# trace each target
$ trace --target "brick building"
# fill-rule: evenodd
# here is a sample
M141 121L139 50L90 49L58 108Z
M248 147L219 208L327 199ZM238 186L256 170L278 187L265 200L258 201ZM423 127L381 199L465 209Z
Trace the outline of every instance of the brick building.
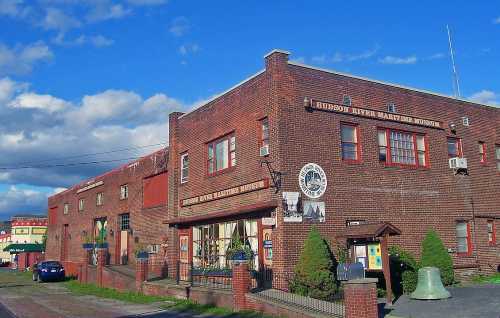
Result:
M391 234L401 234L388 238L389 246L398 245L419 255L421 242L429 227L437 230L452 256L458 276L481 270L485 272L496 271L500 261L500 251L496 231L500 225L500 109L428 92L312 67L289 61L287 52L275 50L265 57L265 69L189 113L171 113L169 120L169 195L168 206L169 241L167 259L172 269L177 262L205 266L227 266L226 252L232 240L241 239L256 252L253 268L272 267L274 277L291 273L310 228L315 225L334 247L348 247L350 259L364 263L367 270L381 270L379 229L390 229Z
M151 254L151 271L162 272L166 234L166 227L160 223L165 219L167 198L167 168L168 152L166 148L152 154L74 186L65 191L50 197L48 201L49 219L46 259L55 259L63 262L68 273L77 274L79 264L85 261L85 251L82 247L83 243L94 243L98 237L102 236L108 245L108 255L107 263L111 265L135 265L134 253L139 247L148 249ZM90 260L95 266L97 253L94 248Z

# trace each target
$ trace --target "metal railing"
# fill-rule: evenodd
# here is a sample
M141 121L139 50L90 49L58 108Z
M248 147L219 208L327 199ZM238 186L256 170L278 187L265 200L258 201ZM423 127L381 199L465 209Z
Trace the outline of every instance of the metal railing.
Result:
M176 267L176 283L187 282L192 286L203 287L218 289L232 289L232 270L228 268L209 267L205 268L194 267L192 263L185 263L178 261Z

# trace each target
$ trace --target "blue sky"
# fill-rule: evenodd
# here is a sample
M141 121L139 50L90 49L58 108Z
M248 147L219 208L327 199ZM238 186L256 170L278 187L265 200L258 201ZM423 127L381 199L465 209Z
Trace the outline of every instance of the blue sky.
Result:
M108 154L64 159L60 157L156 144L167 141L168 133L166 119L170 111L190 109L263 68L263 55L276 47L292 52L290 59L317 66L452 95L450 59L445 25L449 24L452 30L463 97L490 104L500 104L500 5L493 2L449 1L421 1L409 4L398 1L371 2L321 1L227 1L129 0L114 1L100 0L0 0L0 168L64 163L132 158L154 150L155 146ZM96 165L0 170L0 221L16 213L46 212L46 198L53 192L118 165L119 161Z

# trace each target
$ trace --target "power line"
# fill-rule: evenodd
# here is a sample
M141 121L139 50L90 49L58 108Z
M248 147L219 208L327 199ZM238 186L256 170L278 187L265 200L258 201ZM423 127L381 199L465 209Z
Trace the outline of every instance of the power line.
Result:
M161 143L154 144L139 146L116 149L103 152L91 153L75 155L70 156L60 157L48 159L34 161L30 161L20 162L13 165L16 165L31 164L58 160L71 159L83 157L93 156L114 153L126 151L130 151L147 148L164 145L168 144L165 142ZM1 167L0 167L1 170L3 168Z
M128 158L117 159L109 160L93 161L85 162L81 162L67 163L48 165L37 165L29 166L7 167L0 167L0 170L10 170L31 169L40 169L45 168L64 167L71 166L86 165L95 164L108 163L121 161L125 161L134 160L142 158L143 157L130 157Z

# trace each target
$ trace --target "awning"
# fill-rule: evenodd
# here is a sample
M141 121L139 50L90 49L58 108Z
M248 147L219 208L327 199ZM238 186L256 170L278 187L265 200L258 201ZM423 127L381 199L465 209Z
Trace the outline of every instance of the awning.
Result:
M22 244L14 243L16 244L11 244L7 246L2 250L5 252L10 252L10 254L13 254L27 252L42 252L44 251L43 246L43 244L34 243L30 243Z
M338 237L351 238L369 238L380 237L388 234L389 236L400 235L401 231L397 228L391 224L387 222L381 222L377 223L368 223L357 225L352 225L347 227Z
M214 221L218 219L227 218L244 215L245 214L257 213L269 209L276 208L278 205L277 201L273 200L271 201L261 202L256 204L244 206L237 209L224 210L206 214L186 217L180 217L172 218L168 220L163 222L163 224L169 224L169 226L182 225L187 225L191 224L204 222L209 220Z

